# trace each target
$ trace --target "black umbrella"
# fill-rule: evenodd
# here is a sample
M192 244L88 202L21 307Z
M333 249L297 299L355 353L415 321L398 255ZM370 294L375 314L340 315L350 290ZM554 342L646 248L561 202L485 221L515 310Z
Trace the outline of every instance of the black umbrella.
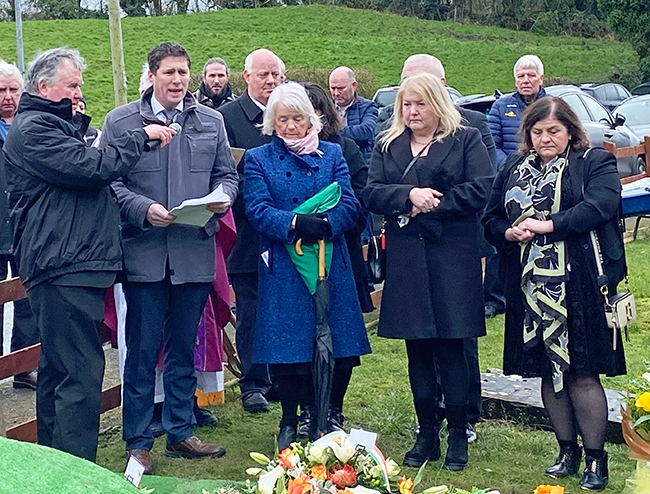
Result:
M316 290L313 296L316 310L316 321L315 342L312 363L312 373L314 385L316 423L319 436L325 434L327 427L327 419L334 372L334 361L332 337L329 325L329 289L325 266L325 240L318 240L318 277Z

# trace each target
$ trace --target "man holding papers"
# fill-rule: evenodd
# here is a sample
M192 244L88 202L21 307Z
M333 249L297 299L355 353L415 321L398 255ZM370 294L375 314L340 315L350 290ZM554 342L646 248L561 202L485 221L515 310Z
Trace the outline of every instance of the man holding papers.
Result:
M155 369L161 342L164 343L164 402L162 423L167 435L166 456L195 458L221 456L226 452L220 445L204 443L193 435L193 397L196 385L194 370L194 349L197 328L215 273L215 243L213 237L218 227L218 216L224 214L236 198L238 177L221 116L215 111L198 104L187 90L190 74L190 61L187 53L179 44L161 43L148 54L149 76L152 85L139 100L111 111L106 118L100 146L105 146L124 130L139 128L147 122L178 123L181 129L166 147L156 147L144 154L127 176L113 184L121 212L125 275L124 289L127 302L126 331L127 353L124 374L123 403L123 436L129 456L134 456L144 464L149 474L154 470L149 452L154 442L150 427L153 414ZM220 197L202 207L214 214L206 223L202 220L186 221L169 212L186 200L205 197L213 191Z

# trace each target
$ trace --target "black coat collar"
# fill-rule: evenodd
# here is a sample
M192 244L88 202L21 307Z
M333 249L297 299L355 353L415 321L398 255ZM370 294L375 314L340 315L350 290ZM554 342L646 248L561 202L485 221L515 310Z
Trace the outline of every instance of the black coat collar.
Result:
M413 157L410 145L411 132L408 128L391 143L388 150L392 158L396 164L402 175ZM426 160L429 167L439 167L452 149L453 145L457 138L452 134L446 138L441 142L437 142L431 145L426 156L420 158L420 160ZM416 166L413 166L402 182L416 185L420 183L416 172Z
M83 137L88 128L91 120L90 116L83 114L78 114L73 121L72 102L69 98L65 98L57 102L46 99L39 96L24 92L21 96L20 102L18 107L17 114L30 111L50 113L64 120L77 129Z
M264 112L251 98L247 89L237 100L241 106L248 120L254 123L259 123L259 116Z

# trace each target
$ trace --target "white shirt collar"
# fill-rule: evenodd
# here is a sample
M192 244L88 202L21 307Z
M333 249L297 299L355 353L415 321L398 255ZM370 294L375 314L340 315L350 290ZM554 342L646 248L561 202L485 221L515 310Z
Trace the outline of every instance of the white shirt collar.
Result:
M152 92L151 103L151 107L154 114L157 117L162 121L166 121L166 117L164 113L165 108L163 106L156 98ZM175 108L182 113L184 105L183 99Z
M265 111L266 108L267 107L255 99L251 96L250 97L250 92L249 95L250 98L255 104L257 106L263 111Z

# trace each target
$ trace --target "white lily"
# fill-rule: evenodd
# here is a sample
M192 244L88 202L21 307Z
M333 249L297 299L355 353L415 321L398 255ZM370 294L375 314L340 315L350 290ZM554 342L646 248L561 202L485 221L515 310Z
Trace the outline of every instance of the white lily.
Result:
M361 485L357 485L356 487L349 489L353 494L380 494L379 491L372 489L367 488Z
M278 464L274 469L270 471L260 475L258 481L258 489L261 494L273 494L276 482L279 477L284 474L284 468Z
M310 447L307 459L314 464L326 464L328 457L327 449L329 446L325 444L314 444Z
M389 478L396 477L394 476L400 475L399 474L401 470L399 466L394 460L390 459L388 459L386 463L387 469L387 474Z
M250 468L246 469L246 474L252 476L256 476L260 474L263 470L260 468Z
M347 434L343 431L336 431L322 437L316 441L312 447L325 445L331 448L339 462L345 463L354 455L355 450L349 441Z

